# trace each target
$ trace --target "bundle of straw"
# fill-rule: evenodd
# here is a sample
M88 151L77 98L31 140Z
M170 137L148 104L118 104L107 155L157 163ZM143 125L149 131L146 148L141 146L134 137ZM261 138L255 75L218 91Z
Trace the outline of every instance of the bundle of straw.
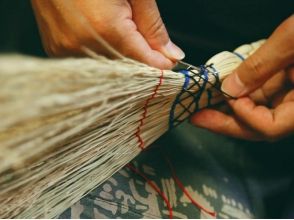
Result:
M184 74L166 70L162 71L129 59L111 60L99 56L95 58L43 59L19 55L1 55L0 60L0 205L0 218L39 218L44 217L51 218L57 216L124 166L141 152L141 148L148 146L169 129L171 108L178 94L182 91L185 80ZM222 80L243 61L236 54L245 58L255 51L264 41L260 41L252 44L242 46L233 53L223 52L210 59L206 64L212 64ZM216 81L212 74L208 74L209 85L200 75L195 74L194 69L194 76L201 87L205 84L205 91L211 88ZM199 102L199 108L206 107L208 98L207 93L203 92ZM211 104L221 101L219 93L212 93ZM199 87L186 87L189 93L198 93ZM189 96L181 103L186 106L192 103ZM182 112L182 107L175 107L174 112L175 116ZM194 105L191 111L196 110Z

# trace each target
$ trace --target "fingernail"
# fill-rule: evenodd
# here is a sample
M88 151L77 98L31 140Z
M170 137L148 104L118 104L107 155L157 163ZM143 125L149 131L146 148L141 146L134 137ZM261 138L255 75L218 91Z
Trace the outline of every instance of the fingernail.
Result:
M246 89L247 90L244 84L240 79L238 75L239 74L234 73L233 74L229 76L223 81L221 89L224 92L234 97L238 97L246 93Z
M185 55L185 54L180 48L170 41L165 45L165 46L163 50L164 50L164 55L173 60L180 60L184 59Z

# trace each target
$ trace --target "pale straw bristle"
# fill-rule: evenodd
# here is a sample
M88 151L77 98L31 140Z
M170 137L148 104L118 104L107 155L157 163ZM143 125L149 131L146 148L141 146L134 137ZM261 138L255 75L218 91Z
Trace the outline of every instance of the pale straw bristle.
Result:
M162 71L129 59L111 60L98 56L94 59L87 58L79 59L42 59L17 55L1 55L0 60L0 202L0 218L39 218L43 217L50 218L57 216L88 192L96 187L124 166L141 152L138 140L135 134L142 118L146 101L154 92L155 87L158 86ZM149 103L147 107L148 111L140 134L146 148L168 130L170 109L177 95L182 89L185 78L183 74L166 70L163 74L162 84L158 89L157 94ZM206 64L213 64L222 79L233 71L242 61L238 56L229 52L223 52L210 59ZM261 40L260 42L238 48L238 53L246 58L262 44ZM207 97L205 92L200 101L200 107L205 107L207 103ZM220 102L219 95L213 94L212 103ZM209 81L214 84L214 78L210 76ZM196 93L198 88L194 87L191 92ZM176 108L176 114L183 110ZM206 89L212 86L207 84Z

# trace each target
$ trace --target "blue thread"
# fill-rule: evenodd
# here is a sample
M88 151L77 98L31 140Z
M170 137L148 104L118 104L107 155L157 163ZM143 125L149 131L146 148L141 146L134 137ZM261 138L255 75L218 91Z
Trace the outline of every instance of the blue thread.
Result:
M196 105L195 111L196 113L199 109L199 101L206 87L206 85L209 79L208 76L209 71L208 70L206 66L202 65L201 64L199 74L205 78L201 77L202 80L203 78L203 82L202 86L199 86L199 90L196 97L194 98L194 102Z
M180 102L180 98L182 94L183 94L185 90L186 91L188 87L190 82L190 78L189 71L187 70L180 70L182 71L178 71L183 74L184 74L185 78L185 79L184 83L182 87L182 91L177 95L175 100L171 108L170 114L169 117L169 128L170 130L173 126L175 110L177 105Z
M236 52L234 52L232 53L239 57L243 62L245 59L242 55Z
M200 67L200 74L203 75L204 75L205 79L203 86L204 85L203 87L205 87L208 80L208 70L206 66L202 65Z
M219 88L220 82L219 73L213 65L208 66L213 70L212 74L213 74L215 78L215 82L214 84L216 88ZM207 107L210 107L211 106L212 92L209 88L207 91Z
M190 69L180 70L179 73L185 74L185 80L181 92L178 93L172 106L170 111L169 120L169 129L175 127L185 119L181 119L184 114L187 113L190 115L199 110L199 102L203 94L206 90L206 85L209 84L216 88L216 87L220 82L219 78L219 74L212 64L204 67L204 65L200 66L199 70L194 69L188 70ZM182 103L185 100L191 96L194 100L187 106ZM208 102L208 106L210 106L211 102L212 95L211 91L207 90ZM209 73L215 77L215 83L211 84L209 81ZM178 105L180 107L184 110L176 116L175 111ZM197 92L192 92L191 90L194 86L198 86ZM196 108L190 109L194 103ZM210 71L209 68L212 70L214 71ZM189 82L192 81L192 83Z
M183 70L179 71L179 72L185 75L185 81L183 85L183 90L186 90L188 88L190 80L189 71L187 70Z
M214 84L217 86L221 85L220 84L220 82L219 73L213 65L210 65L210 67L213 71L213 74L216 80Z

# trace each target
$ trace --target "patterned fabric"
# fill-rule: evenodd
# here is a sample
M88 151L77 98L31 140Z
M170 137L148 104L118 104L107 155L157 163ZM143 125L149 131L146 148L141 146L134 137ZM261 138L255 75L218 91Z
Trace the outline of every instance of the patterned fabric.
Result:
M232 217L245 217L294 218L294 180L293 176L294 158L293 138L288 140L271 144L246 142L222 137L196 129L188 124L184 124L171 132L154 144L153 148L141 154L134 162L138 169L155 182L158 187L167 195L173 207L175 217L181 218L186 217L192 218L207 217L194 206L187 199L175 184L170 175L170 170L163 159L163 153L168 155L176 170L178 176L192 196L203 205L216 211L219 218ZM186 61L195 65L205 63L208 58L223 50L230 50L246 42L252 42L266 37L287 17L293 14L293 0L283 0L278 2L273 0L254 0L240 1L230 0L225 2L212 0L200 1L190 0L178 1L162 0L157 2L172 39L186 52ZM161 197L138 175L125 168L94 190L58 217L67 218L138 218L149 217L168 218L167 209ZM16 52L41 56L45 56L29 0L2 0L0 2L1 52ZM183 12L185 16L174 16Z
M211 154L207 148L211 143L203 141L211 137L199 138L202 134L200 131L193 129L191 125L186 124L168 134L155 143L150 149L144 152L131 163L139 170L157 185L164 193L168 198L172 207L174 218L212 218L209 215L195 207L175 183L168 165L165 159L167 156L172 164L179 178L193 199L209 210L216 211L218 218L252 218L258 216L252 208L250 199L244 182L238 174L228 170ZM111 178L86 196L61 215L60 218L169 218L168 210L164 201L158 194L142 177L125 167ZM220 143L213 141L214 145L220 148L224 148L232 143L226 143L226 138Z

